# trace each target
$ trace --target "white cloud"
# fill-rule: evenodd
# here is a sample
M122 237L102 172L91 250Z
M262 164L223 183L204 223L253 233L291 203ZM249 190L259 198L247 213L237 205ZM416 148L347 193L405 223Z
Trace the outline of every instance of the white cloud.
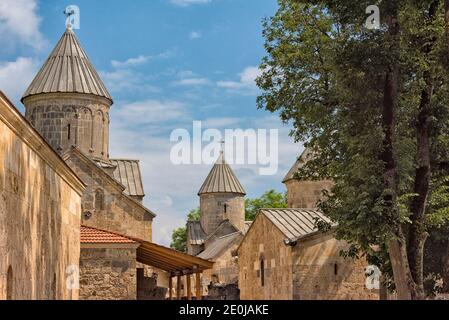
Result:
M241 118L227 117L222 117L218 118L207 118L206 120L202 121L202 126L205 128L223 128L227 127L231 128L235 127L241 123L242 119Z
M242 93L254 93L257 89L255 81L257 77L261 75L261 70L257 67L253 66L249 66L244 69L239 75L240 79L239 81L218 81L216 86L234 91L238 91Z
M192 5L203 4L207 4L211 2L213 0L170 0L171 3L178 6L185 7Z
M189 39L193 40L201 38L202 36L201 32L197 31L192 31L191 33L190 31L189 38Z
M186 86L200 86L207 85L211 82L208 79L204 78L186 78L174 82L175 85Z
M15 61L5 62L0 62L0 90L4 91L7 96L12 100L17 103L33 79L37 72L39 64L34 59L26 57L18 57Z
M134 58L130 58L122 62L121 61L113 60L111 62L112 66L116 68L120 68L127 67L135 66L139 65L144 64L148 61L150 57L148 56L139 55L139 56Z
M38 29L42 18L37 14L37 0L0 0L0 46L4 48L11 49L17 44L26 45L38 50L42 49L46 45L46 41Z
M149 84L147 80L145 75L142 74L133 70L124 68L125 69L118 69L110 72L106 71L99 72L101 77L109 91L113 93L127 92L131 93L135 92L142 93L157 93L161 90L156 86Z
M186 111L183 103L175 101L146 100L144 101L139 101L127 104L116 106L116 110L115 114L119 117L120 124L128 127L132 127L140 125L154 124L158 125L164 122L179 119L186 115Z

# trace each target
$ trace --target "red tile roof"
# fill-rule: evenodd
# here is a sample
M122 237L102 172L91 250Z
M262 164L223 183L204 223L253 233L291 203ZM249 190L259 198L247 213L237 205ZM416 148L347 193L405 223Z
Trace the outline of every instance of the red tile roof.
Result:
M105 231L90 227L85 226L81 226L81 230L80 234L81 236L80 242L83 243L137 243L137 242L127 237L118 234Z

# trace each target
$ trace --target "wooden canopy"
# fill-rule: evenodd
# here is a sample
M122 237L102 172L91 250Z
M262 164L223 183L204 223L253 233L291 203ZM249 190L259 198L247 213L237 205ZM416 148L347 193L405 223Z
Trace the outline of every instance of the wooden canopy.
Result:
M152 243L136 239L141 244L137 251L137 261L147 265L153 266L170 273L172 275L186 275L204 271L204 270L213 268L213 262L196 257L165 247Z

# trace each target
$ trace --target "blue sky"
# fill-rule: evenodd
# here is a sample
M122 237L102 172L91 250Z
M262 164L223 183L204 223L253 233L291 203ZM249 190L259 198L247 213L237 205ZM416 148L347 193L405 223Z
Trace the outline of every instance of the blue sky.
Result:
M192 131L192 120L201 120L205 128L229 129L238 128L254 128L279 129L279 169L276 175L260 176L256 166L234 165L234 170L250 197L258 196L268 189L286 190L280 181L294 161L301 148L288 136L289 126L283 125L277 116L256 108L256 98L259 92L253 81L259 72L257 67L264 55L261 20L276 13L276 0L135 0L131 1L105 0L77 0L70 2L51 0L0 0L0 87L22 111L20 97L65 29L65 18L62 12L68 4L78 5L81 12L81 29L75 31L82 45L114 98L111 114L111 157L140 159L146 197L145 204L158 215L154 222L154 241L168 245L172 229L184 224L187 212L199 204L197 192L210 169L210 165L173 165L170 161L170 133L178 127Z

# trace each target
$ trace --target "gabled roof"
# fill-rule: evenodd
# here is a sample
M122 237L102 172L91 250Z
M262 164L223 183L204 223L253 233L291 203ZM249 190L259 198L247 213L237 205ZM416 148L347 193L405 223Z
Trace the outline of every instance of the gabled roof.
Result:
M208 260L214 259L221 255L228 248L237 241L243 238L242 232L235 232L218 238L209 245L208 245L206 249L197 255L197 257Z
M66 162L72 156L76 156L91 168L95 169L97 173L109 181L113 185L118 189L125 199L134 205L140 207L153 218L156 217L156 214L136 200L131 197L124 192L125 188L122 184L105 172L103 168L99 166L96 162L83 153L79 148L73 146L63 154L62 157Z
M90 94L106 98L112 103L112 99L106 88L72 30L68 27L54 49L22 97L22 103L25 98L33 95L47 93L79 93Z
M80 231L80 242L84 244L110 244L112 243L117 244L128 243L132 244L137 242L125 236L94 228L85 226L81 226Z
M142 182L140 169L140 165L139 160L121 159L110 159L111 163L116 166L116 167L113 173L115 179L125 186L125 193L131 196L143 196L145 195Z
M207 243L212 238L217 238L240 231L235 225L233 225L229 219L224 219L224 220L220 222L220 223L214 231L207 235L206 239L205 239Z
M283 233L285 237L293 241L299 240L314 233L319 232L318 228L316 226L316 220L330 223L333 227L337 225L331 222L331 220L320 211L311 209L299 209L287 208L285 209L261 209L259 213L265 216Z
M224 158L223 152L221 152L219 157L211 170L199 191L198 195L210 193L235 193L245 195L246 193L242 186L235 175L231 168L226 162Z
M187 224L187 239L191 245L200 245L204 244L206 237L206 235L203 229L202 229L200 221L188 221Z
M309 160L313 159L313 152L310 148L305 148L305 149L288 172L284 178L282 182L284 183L290 180L295 179L295 175L301 167L302 168Z

